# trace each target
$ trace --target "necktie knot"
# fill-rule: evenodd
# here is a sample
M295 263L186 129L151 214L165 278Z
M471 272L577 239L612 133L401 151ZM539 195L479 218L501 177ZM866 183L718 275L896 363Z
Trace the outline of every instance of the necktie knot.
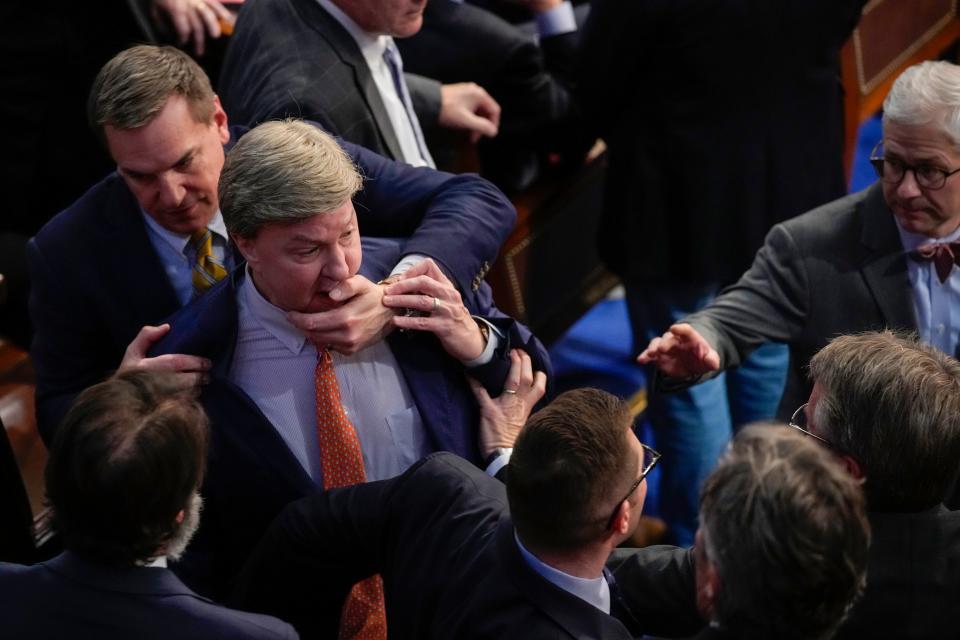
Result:
M221 263L216 260L213 251L213 233L207 228L203 228L191 233L189 244L195 252L195 261L192 268L192 281L195 297L202 294L227 275L227 271Z
M912 259L922 262L932 262L941 283L946 282L950 275L952 269L955 264L960 264L960 241L951 243L928 243L920 246L909 253Z

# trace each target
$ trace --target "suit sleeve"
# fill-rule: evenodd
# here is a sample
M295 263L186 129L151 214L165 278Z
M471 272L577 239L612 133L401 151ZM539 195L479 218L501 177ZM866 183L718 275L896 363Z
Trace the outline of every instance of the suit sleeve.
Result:
M31 355L36 373L36 408L38 428L45 443L50 446L57 426L77 395L84 389L101 381L109 372L102 358L103 345L109 342L109 338L99 331L96 319L82 310L89 308L71 287L65 285L68 270L51 263L57 256L46 256L35 237L28 242L27 253L31 281L30 310L34 332L31 348Z
M290 504L275 520L242 570L231 604L241 609L270 614L293 623L302 637L336 638L342 605L352 585L380 571L384 561L382 540L390 519L390 498L406 474L394 479L366 483L318 493Z
M721 370L739 365L755 348L767 341L789 343L799 338L805 327L810 304L808 280L803 253L787 227L781 224L771 230L749 269L738 282L722 292L720 296L704 309L684 319L696 328L720 354Z
M417 168L387 159L356 145L341 141L365 178L363 189L355 200L360 229L362 235L386 237L410 237L405 244L405 252L425 255L434 259L460 290L469 309L477 308L475 298L482 279L512 228L516 217L516 210L503 193L490 183L472 174L454 175L425 168Z
M634 633L670 637L686 637L694 634L706 624L697 611L695 585L695 567L692 549L664 546L653 546L641 549L624 549L615 551L608 564L615 577L617 594L612 611Z

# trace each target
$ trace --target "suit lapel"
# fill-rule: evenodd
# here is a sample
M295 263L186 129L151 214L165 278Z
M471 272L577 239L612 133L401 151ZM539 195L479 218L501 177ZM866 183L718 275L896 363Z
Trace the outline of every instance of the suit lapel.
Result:
M864 252L861 264L861 272L882 315L885 323L889 328L916 330L917 324L907 271L906 259L892 213L884 201L878 183L871 187L871 191L860 205L861 228L861 242Z
M444 351L434 343L432 336L412 335L395 331L387 340L423 420L423 424L431 438L434 451L450 451L464 458L475 460L476 445L469 442L475 432L472 424L477 418L466 408L472 406L470 398L453 396L463 395L454 386L456 377L464 375L462 371L457 371Z
M158 256L149 240L139 204L117 175L118 184L112 205L104 208L105 226L105 259L109 267L109 273L104 275L113 279L115 284L110 290L123 292L127 299L125 308L131 310L129 321L139 327L156 321L172 313L181 306Z
M385 148L389 150L392 159L403 160L402 150L367 63L355 40L343 26L314 0L296 3L297 8L306 23L319 33L321 37L330 41L333 50L343 63L352 69L356 87L377 125L378 133Z

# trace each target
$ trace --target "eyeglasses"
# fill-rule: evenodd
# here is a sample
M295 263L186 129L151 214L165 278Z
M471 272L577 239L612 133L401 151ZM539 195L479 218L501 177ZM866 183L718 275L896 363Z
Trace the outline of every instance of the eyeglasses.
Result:
M903 179L907 171L913 172L915 180L920 187L929 191L941 189L945 184L948 177L960 172L960 168L951 171L947 171L935 166L927 164L912 166L891 158L886 158L876 153L883 143L879 141L873 149L869 159L880 179L888 184L899 184Z
M606 528L609 529L612 525L620 509L621 504L625 501L629 499L654 467L662 456L660 453L644 444L640 442L643 452L643 458L640 475L632 484L623 499L617 502L613 512L607 522Z
M789 421L788 426L797 430L804 434L817 440L829 448L834 449L832 443L822 437L815 434L809 430L807 423L805 410L809 403L804 403L796 410Z

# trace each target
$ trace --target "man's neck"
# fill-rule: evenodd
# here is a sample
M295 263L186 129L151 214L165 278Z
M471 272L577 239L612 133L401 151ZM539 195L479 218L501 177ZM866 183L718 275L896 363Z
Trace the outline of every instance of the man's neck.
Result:
M535 547L531 547L524 543L525 548L542 562L557 570L572 576L588 579L595 579L601 577L606 562L609 557L611 550L607 545L598 543L590 544L576 550L560 552L542 550Z

